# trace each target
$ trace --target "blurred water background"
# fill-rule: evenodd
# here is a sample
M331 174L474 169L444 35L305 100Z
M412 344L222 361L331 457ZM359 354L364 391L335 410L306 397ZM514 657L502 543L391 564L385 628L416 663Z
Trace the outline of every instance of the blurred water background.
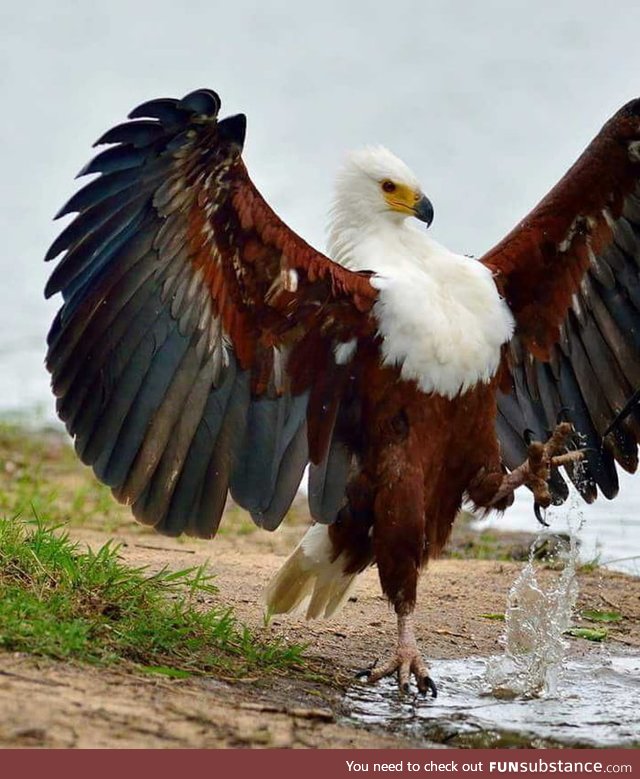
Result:
M43 363L45 334L58 302L43 300L42 291L48 271L41 258L59 228L50 218L74 189L72 177L90 156L90 145L107 127L120 121L134 105L155 96L178 96L204 85L220 91L226 112L246 111L249 121L245 158L256 184L286 221L315 245L324 246L324 227L334 174L346 149L382 142L406 160L418 174L435 207L434 237L460 252L480 254L501 238L555 183L603 123L625 101L640 94L640 5L634 0L620 0L606 8L593 0L558 0L552 4L517 0L397 0L393 3L334 0L317 2L188 0L116 0L104 5L76 0L33 0L0 5L0 89L2 97L0 203L0 412L19 412L51 422L55 417ZM620 498L585 508L584 554L640 574L640 478L622 477ZM490 523L502 527L535 528L529 497L523 496L507 515ZM562 512L555 512L554 528L563 529Z

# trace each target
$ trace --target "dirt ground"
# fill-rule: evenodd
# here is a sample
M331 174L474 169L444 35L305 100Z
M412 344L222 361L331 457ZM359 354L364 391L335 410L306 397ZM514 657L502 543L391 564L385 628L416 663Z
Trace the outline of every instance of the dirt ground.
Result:
M380 594L375 569L362 574L355 594L342 613L331 621L311 622L277 616L265 627L261 597L264 586L303 532L303 527L285 528L275 534L257 533L220 537L214 542L180 541L138 532L133 528L115 534L127 562L156 569L166 566L182 568L205 563L216 576L220 600L234 607L239 618L259 630L307 644L309 667L323 679L315 680L291 673L265 681L246 679L240 683L208 678L176 680L146 676L125 670L87 667L23 655L0 654L0 747L186 748L235 747L281 747L388 748L413 746L409 740L389 733L354 726L346 720L341 702L344 689L354 682L354 672L371 664L394 644L394 616ZM455 658L498 652L502 623L479 615L504 611L506 594L522 563L475 560L444 560L433 563L421 582L417 618L418 639L428 658ZM620 610L625 617L608 640L640 649L640 590L635 579L598 569L580 575L580 607ZM110 535L93 530L73 529L72 536L94 547L104 543ZM573 640L572 652L589 652L589 642ZM558 575L550 569L542 574L546 578Z

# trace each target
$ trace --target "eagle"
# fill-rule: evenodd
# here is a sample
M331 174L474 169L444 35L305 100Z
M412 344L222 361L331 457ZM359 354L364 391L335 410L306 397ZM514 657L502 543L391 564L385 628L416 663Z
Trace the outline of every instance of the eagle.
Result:
M308 504L313 523L266 590L272 612L302 611L308 618L330 616L344 603L358 573L376 564L382 589L397 614L397 646L368 673L371 682L396 673L402 690L414 679L421 693L437 692L416 641L413 620L419 572L445 545L457 513L466 500L481 511L506 510L519 486L530 488L536 508L565 501L571 480L587 502L618 493L617 467L636 471L640 413L630 401L640 386L640 99L626 104L608 122L556 187L496 246L478 259L453 252L429 237L434 208L410 168L384 147L367 147L348 156L336 182L326 255L310 246L276 215L251 181L242 158L247 118L242 114L219 119L220 99L214 91L202 88L179 99L158 98L141 104L95 143L106 146L78 174L95 174L56 215L76 214L49 248L46 261L60 257L46 285L46 297L61 293L62 304L50 328L46 361L60 417L74 441L77 454L138 520L164 534L214 537L229 493L262 529L274 531L285 517L308 466Z

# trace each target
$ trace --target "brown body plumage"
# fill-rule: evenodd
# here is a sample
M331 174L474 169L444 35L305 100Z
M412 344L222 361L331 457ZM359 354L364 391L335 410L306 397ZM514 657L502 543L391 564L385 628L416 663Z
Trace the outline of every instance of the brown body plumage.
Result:
M361 379L366 389L357 389L363 400L362 418L358 421L360 440L357 444L361 458L360 469L346 487L347 502L329 531L337 553L347 551L350 569L361 569L376 560L383 590L397 609L402 610L414 603L419 569L431 558L437 556L448 539L454 519L466 494L479 506L488 504L501 481L503 473L495 427L496 405L496 381L452 399L436 396L426 397L416 387L399 381L396 370L379 368L379 357L374 353L363 360ZM375 533L370 537L368 530L375 525ZM477 479L482 470L484 479Z

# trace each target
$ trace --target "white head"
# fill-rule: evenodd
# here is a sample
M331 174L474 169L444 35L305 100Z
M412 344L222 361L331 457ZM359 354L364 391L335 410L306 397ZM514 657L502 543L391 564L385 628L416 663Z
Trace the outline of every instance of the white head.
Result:
M380 222L400 223L412 215L430 225L433 218L433 209L430 202L423 193L417 179L404 162L382 146L374 146L350 153L337 177L332 213L333 229L363 228Z

